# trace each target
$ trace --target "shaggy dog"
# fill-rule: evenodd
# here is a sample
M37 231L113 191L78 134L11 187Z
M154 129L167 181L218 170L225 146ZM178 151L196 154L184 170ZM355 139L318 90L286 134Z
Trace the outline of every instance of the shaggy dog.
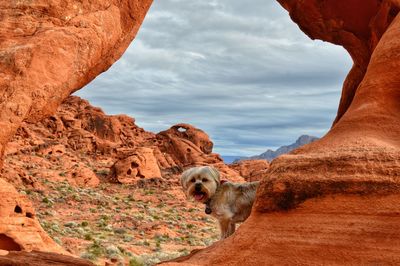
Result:
M207 166L203 166L199 167L195 167L187 170L181 175L181 184L185 193L188 198L193 198L197 201L206 204L206 213L211 215L218 219L221 233L221 239L227 238L235 232L236 223L243 222L249 217L259 183L259 181L246 183L242 183L222 182L220 179L220 174L215 168Z

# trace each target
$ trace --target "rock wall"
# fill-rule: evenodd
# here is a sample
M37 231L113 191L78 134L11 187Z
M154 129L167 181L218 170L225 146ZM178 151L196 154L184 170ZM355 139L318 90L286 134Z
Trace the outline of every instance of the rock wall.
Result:
M107 115L99 108L91 106L88 101L75 96L70 96L60 105L55 114L39 122L23 122L15 135L7 145L5 166L0 176L16 186L27 185L40 190L38 177L43 177L56 182L67 181L72 185L84 187L89 186L96 186L100 183L99 172L109 172L106 177L107 181L134 184L141 182L151 182L155 179L168 179L177 182L178 176L184 169L198 165L212 165L219 169L223 178L236 181L245 181L240 175L250 175L257 170L261 174L259 165L246 164L246 170L239 174L238 170L224 164L220 156L212 152L213 143L205 132L187 124L179 124L157 134L146 131L135 124L135 120L125 115Z
M70 1L54 0L16 1L0 0L0 167L1 169L6 144L13 136L23 121L37 121L55 112L59 104L73 92L81 88L102 72L108 69L122 54L135 36L152 1L148 0L126 0ZM43 232L34 217L22 217L2 215L1 220L0 233L12 238L24 250L32 249L41 250L61 250L55 243L33 233L31 237L19 237L13 234L30 234L29 232ZM7 201L18 201L19 195L14 191L7 195ZM9 206L1 205L0 214L7 214L9 208L15 208L14 204ZM4 181L0 187L11 189Z
M281 157L272 162L266 177L261 182L251 216L233 236L210 247L166 265L254 265L287 264L291 265L352 264L398 264L400 260L400 240L397 233L400 225L400 215L397 203L400 199L400 89L400 22L398 1L360 0L279 0L293 19L308 36L343 45L353 58L354 65L344 83L338 115L330 132L320 140Z

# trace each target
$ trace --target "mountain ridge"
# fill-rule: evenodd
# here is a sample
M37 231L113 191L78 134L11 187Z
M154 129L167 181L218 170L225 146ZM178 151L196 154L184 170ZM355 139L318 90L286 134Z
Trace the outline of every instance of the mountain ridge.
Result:
M236 163L245 160L254 160L263 159L269 161L271 161L281 155L284 154L291 152L293 150L298 148L302 146L313 142L319 139L318 137L307 135L301 135L294 143L287 145L282 146L275 150L276 151L269 149L267 151L258 155L248 157L244 157L236 159L233 163Z

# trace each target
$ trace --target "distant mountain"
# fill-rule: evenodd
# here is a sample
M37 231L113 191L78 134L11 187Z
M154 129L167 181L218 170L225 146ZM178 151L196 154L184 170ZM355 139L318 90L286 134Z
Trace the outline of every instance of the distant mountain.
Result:
M259 155L249 157L239 158L233 162L237 162L243 160L260 159L264 159L270 161L283 154L284 154L288 153L297 148L315 141L319 139L319 138L312 136L306 135L302 135L297 139L295 143L286 146L282 146L275 151L271 150L270 149L263 153Z
M230 164L235 161L238 161L242 159L246 159L248 157L238 156L227 156L221 155L222 159L223 159L225 164Z

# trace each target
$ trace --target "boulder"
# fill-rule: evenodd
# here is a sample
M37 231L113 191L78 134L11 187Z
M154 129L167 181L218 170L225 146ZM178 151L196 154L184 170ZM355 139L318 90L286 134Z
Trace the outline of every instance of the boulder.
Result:
M67 253L45 233L36 219L34 210L30 202L26 197L21 195L9 184L0 178L0 197L3 199L0 203L0 249L12 251L30 251L34 250L61 253L65 254Z
M128 157L117 161L111 168L109 179L124 184L135 183L139 180L144 179L157 178L161 178L161 173L157 161L151 148L146 148L142 147L135 150L135 153Z
M228 166L240 174L245 180L249 182L262 180L267 174L267 171L270 165L268 161L266 160L244 160L230 165Z

